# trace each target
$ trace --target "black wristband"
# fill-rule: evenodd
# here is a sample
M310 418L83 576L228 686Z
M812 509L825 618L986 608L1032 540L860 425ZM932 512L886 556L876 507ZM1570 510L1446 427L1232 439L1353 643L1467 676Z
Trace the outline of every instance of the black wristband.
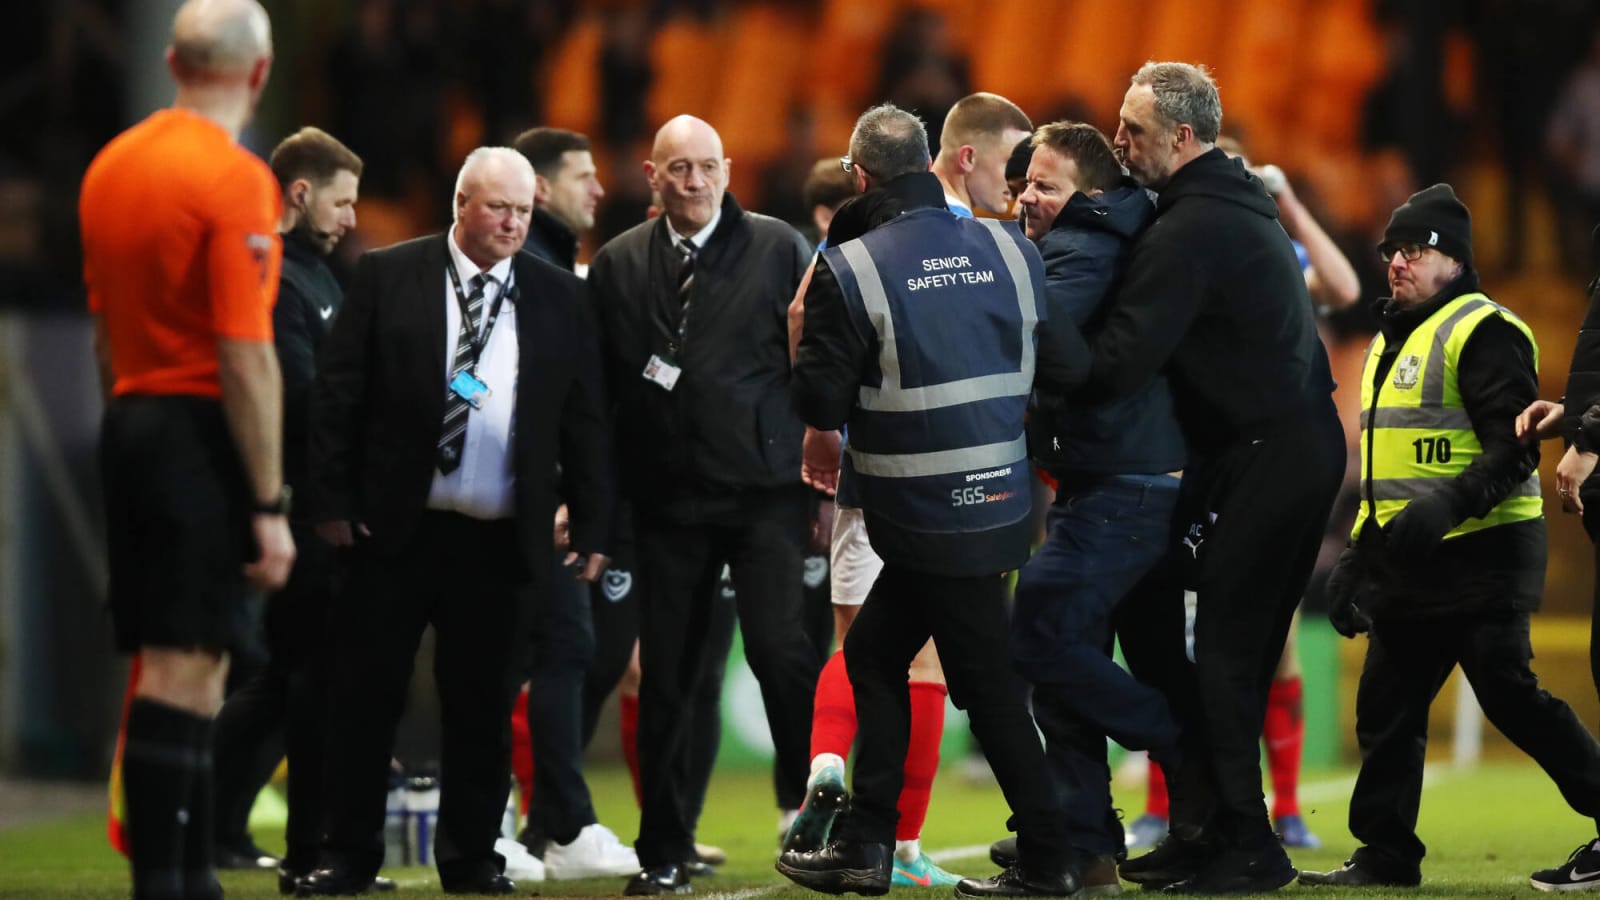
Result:
M284 485L275 500L268 502L257 501L253 506L253 513L259 515L289 515L291 509L292 491L289 485Z

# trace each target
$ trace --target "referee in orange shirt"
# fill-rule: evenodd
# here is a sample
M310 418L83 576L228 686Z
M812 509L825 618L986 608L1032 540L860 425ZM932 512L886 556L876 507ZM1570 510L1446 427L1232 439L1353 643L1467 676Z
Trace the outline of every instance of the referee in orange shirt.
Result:
M114 628L119 649L139 654L141 673L127 716L123 768L127 829L135 898L220 898L223 892L212 870L210 726L221 703L229 652L253 648L262 593L284 584L294 557L281 470L282 391L271 321L282 251L276 228L282 200L267 164L235 144L266 83L271 61L270 21L256 0L188 0L176 14L166 62L178 86L176 102L113 139L89 165L80 197L85 276L103 385L109 395L100 448L107 518Z

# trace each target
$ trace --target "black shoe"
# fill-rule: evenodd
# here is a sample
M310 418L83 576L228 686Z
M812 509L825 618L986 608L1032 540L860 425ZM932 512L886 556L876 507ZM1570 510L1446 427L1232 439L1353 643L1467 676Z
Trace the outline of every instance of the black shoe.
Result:
M274 869L281 865L282 860L262 850L247 839L243 845L227 846L219 842L214 849L214 860L215 868L225 870L251 870Z
M892 878L893 847L889 844L835 840L822 849L810 851L789 850L782 853L775 867L782 874L803 887L829 894L857 893L863 895L876 896L888 893Z
M530 826L524 828L517 838L518 842L522 844L532 856L543 861L545 850L548 842L544 833L540 830Z
M666 894L682 894L693 893L689 874L681 864L669 863L645 869L630 878L623 891L624 895L632 896Z
M1217 852L1212 842L1203 835L1186 836L1181 829L1169 832L1149 853L1125 861L1119 865L1119 873L1122 879L1153 888L1158 888L1194 877Z
M441 883L443 893L457 895L507 895L516 893L516 885L511 879L502 874L495 874L481 878L464 880L459 882Z
M962 897L984 898L993 897L1043 897L1048 896L1065 897L1075 894L1080 886L1077 876L1069 870L1048 874L1041 874L1025 870L1021 865L1012 865L994 877L983 879L969 878L961 880L955 887L955 895Z
M991 844L989 854L991 861L1002 869L1006 869L1016 864L1019 857L1016 835L998 840Z
M295 882L295 894L299 897L326 896L353 896L363 894L372 886L374 879L370 876L359 875L341 866L333 866L318 869L299 877ZM283 877L280 873L280 891L283 886Z
M1192 877L1167 885L1163 892L1178 894L1221 894L1256 893L1274 891L1294 881L1298 873L1289 860L1282 846L1274 840L1265 843L1226 847L1206 862Z
M1537 871L1530 876L1530 884L1538 890L1547 891L1588 890L1600 886L1600 838L1580 846L1570 854L1566 862L1560 867Z
M1403 873L1383 871L1352 857L1340 868L1324 872L1302 871L1298 879L1300 884L1311 886L1383 886L1410 887L1419 885L1421 880L1420 870Z
M299 882L308 873L300 872L293 872L281 867L278 870L278 888L281 895L287 896L295 894ZM398 887L395 881L385 877L379 876L374 878L371 884L361 893L387 893L397 891Z

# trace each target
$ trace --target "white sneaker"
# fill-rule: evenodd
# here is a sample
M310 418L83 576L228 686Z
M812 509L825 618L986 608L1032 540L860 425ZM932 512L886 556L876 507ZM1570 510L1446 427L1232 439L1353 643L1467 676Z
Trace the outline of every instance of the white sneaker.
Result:
M517 840L506 838L499 838L495 844L495 851L503 856L506 861L504 873L507 877L518 882L528 881L532 882L545 881L546 871L544 863L532 854Z
M598 823L585 826L570 843L563 845L551 840L546 847L544 862L548 879L559 880L632 875L641 870L635 850L623 844L610 829Z

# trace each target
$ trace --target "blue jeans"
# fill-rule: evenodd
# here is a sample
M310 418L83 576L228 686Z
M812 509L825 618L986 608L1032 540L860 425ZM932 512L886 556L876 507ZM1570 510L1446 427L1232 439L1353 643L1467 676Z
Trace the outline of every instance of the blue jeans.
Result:
M1089 854L1112 854L1122 848L1121 830L1111 809L1105 739L1109 736L1127 748L1149 750L1159 762L1175 756L1179 727L1161 691L1137 681L1112 659L1113 617L1119 603L1133 591L1160 588L1143 583L1171 549L1171 519L1178 499L1179 479L1165 474L1109 476L1078 485L1064 485L1048 515L1046 541L1018 575L1010 643L1016 666L1034 687L1034 715L1047 740L1047 758L1068 812L1073 847ZM1170 602L1182 603L1175 592Z

